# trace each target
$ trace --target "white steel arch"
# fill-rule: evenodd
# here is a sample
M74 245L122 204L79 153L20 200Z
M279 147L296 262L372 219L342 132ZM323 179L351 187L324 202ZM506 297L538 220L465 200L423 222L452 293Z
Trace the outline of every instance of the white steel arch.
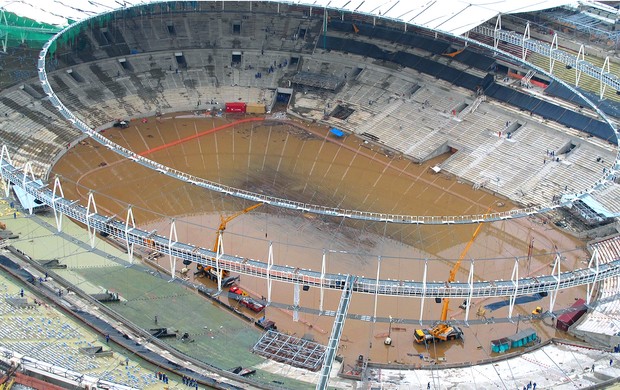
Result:
M614 163L597 182L575 194L567 194L553 202L525 208L483 214L448 216L423 216L403 215L344 209L292 201L287 199L255 193L224 185L185 173L148 159L116 144L92 129L67 109L54 92L50 85L45 68L46 64L45 59L49 48L62 34L73 28L78 28L85 23L102 15L96 15L67 27L57 34L44 45L38 58L38 75L43 89L53 106L57 108L61 114L79 130L116 153L144 166L169 176L206 189L257 202L265 203L273 206L322 215L370 221L375 221L405 224L426 224L431 225L464 224L488 222L518 218L549 211L563 206L567 206L589 194L604 188L620 172L619 153ZM530 67L539 73L544 74L562 84L589 104L613 130L620 142L617 131L605 114L582 94L561 80L557 79L549 73L515 56L467 37L440 32L444 35L463 42L477 45ZM507 40L504 30L494 29L490 34L514 44L520 43L523 48L534 51L533 47L540 46L538 41L527 39L513 33L507 35L512 39ZM551 50L551 46L547 44L547 52L567 54L560 50ZM603 79L609 78L611 74L606 74Z
M22 183L26 192L48 206L55 206L57 211L80 223L89 224L93 229L125 242L129 245L142 247L157 251L165 255L200 264L204 267L220 267L220 269L251 276L295 284L312 286L323 289L343 290L348 276L273 264L271 261L264 261L239 257L181 242L173 242L167 237L132 226L130 222L132 215L129 210L126 220L118 220L116 216L108 217L94 212L81 204L58 196L46 186L42 186L29 178L25 170L14 166L5 159L0 161L0 177L13 183ZM553 295L559 290L584 285L591 285L605 279L620 275L620 258L603 264L596 262L596 266L561 272L559 268L554 267L552 274L508 280L453 282L430 282L425 279L418 281L356 277L350 290L357 293L422 298L465 298L469 299L485 297L515 297L547 292Z

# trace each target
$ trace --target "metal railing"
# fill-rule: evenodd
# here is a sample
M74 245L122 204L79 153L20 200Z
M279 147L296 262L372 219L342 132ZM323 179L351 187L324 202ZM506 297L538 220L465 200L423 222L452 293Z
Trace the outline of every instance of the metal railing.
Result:
M92 212L78 203L59 196L46 186L37 183L25 171L14 166L5 158L0 158L0 176L11 183L19 183L27 193L53 209L55 213L60 213L99 232L103 233L131 245L135 245L183 260L187 260L205 267L213 267L237 273L261 278L334 290L343 290L348 276L338 274L331 274L284 265L269 264L265 261L246 258L216 252L187 243L175 242L171 243L168 237L134 227L128 227L126 222ZM595 283L605 279L620 275L620 259L616 259L593 268L583 268L552 275L544 275L519 279L517 284L512 280L479 281L471 284L464 282L436 282L383 279L357 277L351 288L353 292L380 295L425 298L439 297L462 298L499 297L528 295L547 292Z
M498 221L519 218L545 212L568 205L592 192L599 190L603 184L615 176L620 167L617 155L615 163L602 178L590 187L574 194L557 197L558 201L503 212L450 216L421 216L381 213L337 208L299 202L277 197L264 195L224 185L179 171L141 156L107 139L78 118L63 104L51 88L45 69L46 63L45 59L50 46L64 33L73 28L79 28L102 15L95 15L65 28L44 45L38 58L38 74L43 89L50 101L69 122L82 132L116 153L149 168L179 180L213 191L252 201L265 203L273 206L328 216L360 220L404 224L444 225L455 224L466 224ZM534 40L527 40L523 43L532 51L539 46L538 50L551 52L567 61L577 61L561 50L551 50L550 46ZM452 38L479 45L489 50L511 57L515 60L524 63L525 61L495 48L466 37L451 35ZM591 105L611 127L611 123L597 107L573 88L563 82L559 81ZM521 36L510 32L501 32L501 39L519 43L523 40ZM486 32L487 26L476 28L485 34L494 33L494 29ZM532 69L556 79L551 75L532 65ZM597 72L592 65L581 64L592 72ZM607 74L605 76L612 80L615 76ZM443 35L450 36L451 34L442 32ZM616 128L612 128L617 135Z
M352 287L356 277L352 275L348 275L343 289L333 325L332 331L329 340L325 355L324 361L316 388L318 390L326 389L329 379L334 359L336 355L337 349L342 333L344 327L344 323L347 316L352 294Z
M477 33L512 44L520 48L535 52L574 68L617 90L620 90L620 78L612 73L607 72L602 68L598 67L587 61L579 59L577 55L565 51L559 48L555 48L549 43L533 39L523 39L523 35L513 31L503 30L481 25L471 30Z

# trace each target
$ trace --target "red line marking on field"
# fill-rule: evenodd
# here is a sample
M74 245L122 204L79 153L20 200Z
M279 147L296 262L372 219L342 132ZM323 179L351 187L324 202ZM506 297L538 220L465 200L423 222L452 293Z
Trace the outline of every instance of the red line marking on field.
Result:
M180 139L158 146L139 153L140 156L145 156L152 153L174 146L178 145L185 142L225 129L233 126L245 123L259 121L264 121L265 118L259 117L249 118L243 119L207 130L199 133L194 134L190 136Z

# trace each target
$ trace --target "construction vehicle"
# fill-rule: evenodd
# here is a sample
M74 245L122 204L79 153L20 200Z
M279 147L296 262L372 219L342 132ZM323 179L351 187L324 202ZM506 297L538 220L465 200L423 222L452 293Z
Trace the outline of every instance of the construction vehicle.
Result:
M419 344L423 344L435 341L449 341L458 339L462 338L463 333L461 329L457 326L448 324L444 322L440 322L432 328L428 329L416 329L414 332L414 337L415 341Z
M532 312L533 315L540 315L543 311L542 307L541 306L537 306Z
M248 293L237 286L233 286L229 288L228 298L236 301L240 303L240 304L257 313L265 309L265 305L250 296Z
M440 320L431 328L414 330L414 339L416 343L423 344L434 341L445 341L461 339L463 335L463 332L459 326L448 324L447 319L450 298L443 298L443 305ZM481 229L483 223L479 223L471 238L462 252L459 258L451 270L448 279L447 284L454 282L462 261L466 255ZM467 303L465 302L461 306L467 308ZM490 211L490 207L487 211Z
M216 233L215 242L213 248L213 252L218 253L220 246L220 239L227 226L227 223L241 215L245 214L261 206L264 203L258 203L227 217L220 215L220 224ZM198 263L196 275L203 275L212 280L217 282L218 278L218 272L214 267L206 266L204 267ZM220 270L220 275L222 282L222 286L227 287L233 284L239 277L230 277L228 271L224 270Z
M0 375L0 390L9 390L15 384L16 380L16 379L15 375L18 369L18 365L11 363L11 365L8 369L5 375L1 375L1 372Z

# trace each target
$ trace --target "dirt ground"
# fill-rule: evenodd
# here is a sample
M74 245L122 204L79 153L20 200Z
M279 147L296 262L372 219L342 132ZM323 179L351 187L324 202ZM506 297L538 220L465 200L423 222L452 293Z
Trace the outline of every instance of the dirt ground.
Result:
M103 134L117 143L158 162L209 180L255 192L324 206L388 213L418 215L456 215L508 210L517 206L445 174L434 174L429 169L450 156L445 155L419 165L354 136L339 139L330 135L327 128L299 122L258 121L235 124L242 117L220 118L177 114L132 122L128 129L107 129ZM588 255L582 248L585 244L558 230L542 216L485 224L469 250L464 251L477 226L414 226L344 220L283 210L264 205L229 222L224 239L224 252L267 261L269 242L273 243L274 263L320 270L324 251L326 255L326 271L376 277L380 262L380 278L421 281L425 259L429 262L428 280L446 280L457 258L465 258L456 279L466 281L473 258L475 280L510 279L515 261L519 258L519 276L549 274L556 251L562 253L562 270L583 267ZM212 248L220 216L231 216L253 204L177 181L118 156L91 140L86 140L67 152L54 168L53 173L61 176L66 197L86 202L90 190L94 192L99 212L124 218L129 204L140 227L169 235L171 218L175 218L179 240ZM383 346L383 340L389 331L389 324L347 320L339 353L350 361L362 354L377 362L421 363L420 353L452 363L479 360L490 356L490 340L501 338L527 327L534 327L543 339L557 335L550 322L496 324L472 326L466 329L463 342L437 344L428 349L413 344L413 325L394 324L392 328L392 347ZM268 307L266 316L276 321L280 330L327 343L334 318L300 313L298 322L292 322L292 313ZM427 298L421 313L421 300L378 297L376 316L413 319L439 319L442 306ZM349 313L374 316L375 296L359 294L352 299ZM293 304L293 285L274 282L272 297L273 301ZM555 309L568 306L584 295L584 289L571 289L558 293ZM267 296L266 281L243 276L240 285L258 296ZM300 306L319 309L320 295L318 288L300 292ZM529 314L535 306L549 307L549 297L515 307L514 316ZM340 297L338 293L326 291L323 309L336 310ZM450 304L449 317L463 319L464 312L455 300ZM488 299L475 301L469 317L473 319L478 308L503 299ZM487 310L486 317L508 317L505 307L493 311ZM160 264L166 266L170 260L162 258Z

